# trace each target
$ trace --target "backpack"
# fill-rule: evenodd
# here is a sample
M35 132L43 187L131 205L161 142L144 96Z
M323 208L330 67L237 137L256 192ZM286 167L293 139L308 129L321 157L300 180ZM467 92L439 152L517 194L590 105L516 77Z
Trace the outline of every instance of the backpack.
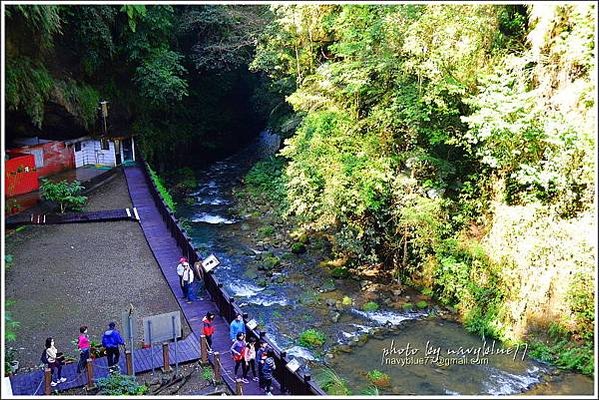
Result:
M49 364L49 362L47 356L47 352L48 351L44 350L40 358L40 361L44 364Z

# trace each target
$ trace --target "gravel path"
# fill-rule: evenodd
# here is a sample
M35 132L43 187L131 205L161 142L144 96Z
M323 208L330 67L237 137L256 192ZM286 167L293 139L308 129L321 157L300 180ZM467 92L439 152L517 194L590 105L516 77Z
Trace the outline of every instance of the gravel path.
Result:
M18 351L21 368L38 365L45 338L51 336L55 338L56 347L67 354L76 355L75 347L69 342L78 336L80 325L87 325L91 339L99 342L108 322L114 320L120 329L121 313L132 303L138 314L136 346L143 340L142 317L167 312L179 310L179 306L149 248L139 224L132 221L106 222L41 226L29 226L6 237L6 254L13 254L15 259L12 269L6 272L6 299L16 300L11 308L14 318L21 323L17 333L17 341L10 344ZM86 211L122 208L132 206L124 176L120 172L117 177L91 193ZM183 332L185 337L191 330L182 315Z

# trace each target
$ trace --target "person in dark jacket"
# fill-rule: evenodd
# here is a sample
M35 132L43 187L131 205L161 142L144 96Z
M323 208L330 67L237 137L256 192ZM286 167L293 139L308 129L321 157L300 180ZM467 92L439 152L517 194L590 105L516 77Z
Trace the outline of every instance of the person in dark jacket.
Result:
M262 357L261 364L259 368L262 378L260 383L262 384L261 387L265 392L267 394L271 394L272 390L272 383L274 370L276 369L274 358L274 352L270 349L266 350L268 351L262 353Z
M214 322L215 314L208 312L204 317L202 321L203 325L202 332L203 336L204 334L209 347L209 352L212 352L212 335L213 335L215 331Z
M120 356L119 346L125 344L125 343L119 332L115 327L115 323L111 322L109 325L109 329L104 332L102 339L102 345L105 347L107 356L108 366L111 370L115 365L118 370L118 364Z

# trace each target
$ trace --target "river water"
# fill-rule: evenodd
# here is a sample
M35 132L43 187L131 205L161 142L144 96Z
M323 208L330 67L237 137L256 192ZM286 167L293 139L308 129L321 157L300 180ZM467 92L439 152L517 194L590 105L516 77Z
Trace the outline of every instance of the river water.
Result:
M243 176L258 159L273 154L280 146L279 136L264 132L253 143L238 153L196 172L198 187L187 199L179 199L177 215L190 221L190 236L204 257L213 252L222 262L214 271L226 290L282 350L301 361L302 370L317 375L325 368L332 368L340 378L346 381L353 394L361 394L370 384L365 372L377 369L390 376L390 385L380 389L381 394L496 395L507 394L593 394L593 380L580 374L562 373L522 355L526 349L503 349L503 354L494 354L501 347L468 334L460 325L437 317L433 307L417 312L386 308L373 312L364 312L349 304L339 307L344 296L354 297L360 294L360 283L349 278L333 282L322 271L314 255L296 256L289 253L287 244L277 238L268 243L253 243L246 238L260 227L251 216L238 216L232 213L233 188L239 185ZM327 340L322 350L309 350L297 344L298 334L308 328L315 328L325 333ZM282 266L274 273L266 274L258 268L269 252L283 259Z

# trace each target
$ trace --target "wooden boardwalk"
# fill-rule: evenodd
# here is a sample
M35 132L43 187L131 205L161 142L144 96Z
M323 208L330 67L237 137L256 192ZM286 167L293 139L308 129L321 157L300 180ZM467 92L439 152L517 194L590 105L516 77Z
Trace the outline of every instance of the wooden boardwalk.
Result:
M176 268L182 253L175 240L170 234L154 202L147 185L142 167L128 167L124 170L132 201L138 212L141 225L148 243L170 287L177 299L185 317L192 329L192 336L201 334L201 321L206 312L213 312L217 317L215 321L215 333L213 337L213 351L221 353L221 363L223 367L223 378L231 390L235 390L234 373L234 363L229 352L231 344L229 337L229 326L226 320L220 316L219 311L215 303L211 301L207 294L202 298L196 300L190 304L181 298L183 294L179 284L179 279L176 273ZM265 394L256 383L249 378L250 383L244 385L244 394L249 395ZM280 389L277 384L273 393L279 393Z
M182 251L170 234L155 204L147 186L143 171L140 167L128 167L124 169L131 199L137 211L145 237L169 285L179 304L184 316L192 329L192 333L186 338L177 342L176 359L181 364L199 360L200 356L198 337L201 333L201 320L208 310L217 316L214 322L215 330L213 337L213 351L221 353L222 377L229 388L234 392L236 385L234 378L234 363L230 354L229 326L226 320L220 316L217 306L208 298L209 294L190 303L182 299L182 292L176 270ZM14 395L44 395L43 370L15 375L10 378ZM150 349L135 349L133 355L136 374L149 371L162 366L162 347L154 345L154 357ZM68 380L52 389L60 391L83 386L87 383L85 373L76 375L76 363L64 365L62 375ZM94 377L98 378L108 376L106 357L94 360ZM251 371L248 376L249 383L243 386L244 395L264 395L263 391L258 387L258 383L251 380ZM171 365L175 365L175 352L174 343L169 343L169 352ZM273 381L274 389L272 394L280 394L281 390L277 382ZM122 371L126 371L124 355L123 353L119 362ZM209 360L213 362L212 355Z
M10 379L13 393L13 395L44 395L44 371L41 369L34 372L13 375ZM175 362L182 364L199 359L199 344L196 336L192 334L186 338L177 342L176 356L174 343L169 343L169 357L171 365L174 369ZM135 374L151 371L153 369L158 369L163 366L162 354L162 350L161 346L154 346L152 355L152 349L135 349L133 355ZM52 388L52 390L62 391L83 386L87 383L86 378L85 369L79 376L76 372L77 362L63 365L62 376L68 380ZM105 377L109 375L106 357L102 357L94 360L94 379ZM124 374L126 370L124 352L121 352L121 357L119 361L119 365Z

